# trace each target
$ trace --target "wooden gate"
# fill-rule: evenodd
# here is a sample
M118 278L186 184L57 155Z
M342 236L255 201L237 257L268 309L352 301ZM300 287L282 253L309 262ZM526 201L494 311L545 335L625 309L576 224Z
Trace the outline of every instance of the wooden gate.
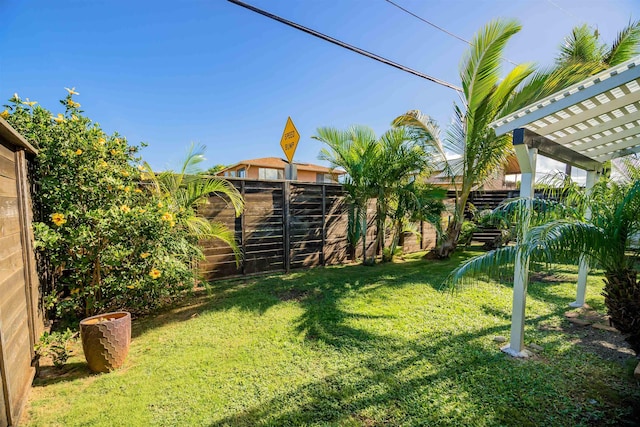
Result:
M27 173L27 157L36 153L35 149L4 121L0 118L0 426L14 425L18 423L21 411L25 404L35 371L34 365L34 345L42 331L43 325L38 304L38 283L33 252L33 238L31 230L31 206Z

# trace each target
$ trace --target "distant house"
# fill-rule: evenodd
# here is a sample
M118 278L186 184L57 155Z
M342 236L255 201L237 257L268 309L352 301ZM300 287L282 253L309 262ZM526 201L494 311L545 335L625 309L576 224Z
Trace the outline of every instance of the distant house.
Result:
M241 161L216 173L216 176L233 177L262 180L280 180L285 179L285 169L289 163L286 160L275 157L267 157ZM307 163L292 162L298 175L294 175L294 180L305 182L324 183L337 183L339 176L344 174L344 171L332 169L328 167Z
M512 190L518 188L517 183L520 179L520 168L517 160L515 156L510 156L502 169L496 169L480 187L474 188L474 190L482 190L486 191L495 190ZM458 175L453 178L442 171L432 175L428 178L427 182L436 186L444 188L448 190L454 190L457 186L458 190L462 184L462 176Z

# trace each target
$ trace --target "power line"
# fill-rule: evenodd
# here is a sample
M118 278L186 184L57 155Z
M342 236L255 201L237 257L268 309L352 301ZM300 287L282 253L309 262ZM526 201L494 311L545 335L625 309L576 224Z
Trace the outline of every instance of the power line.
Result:
M312 29L303 26L270 13L238 0L227 0L232 3L289 26L311 35L362 55L419 77L452 89L458 92L462 92L461 88L445 81L429 75L420 72L380 56L344 42Z
M451 36L469 45L472 45L471 42L455 34L450 32L443 28L421 17L399 5L390 0L384 0L399 9L425 23Z
M385 1L406 13L427 24L443 32L448 35L453 37L471 46L474 46L471 42L453 33L423 18L407 9L399 5L391 0L385 0ZM519 65L514 62L506 58L500 58L504 61L508 62L513 65Z

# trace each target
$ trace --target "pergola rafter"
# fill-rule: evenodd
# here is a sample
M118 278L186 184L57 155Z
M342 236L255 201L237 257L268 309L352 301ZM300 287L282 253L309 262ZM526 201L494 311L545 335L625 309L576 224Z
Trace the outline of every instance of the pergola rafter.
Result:
M533 196L533 188L538 154L587 170L587 192L594 184L598 173L606 161L640 152L640 56L588 78L578 83L497 120L490 125L499 136L513 131L513 143L522 172L521 197L531 200ZM517 357L526 357L528 353L524 346L524 323L529 260L525 256L517 257L514 274L514 292L510 343L503 347L503 351ZM577 307L584 306L588 266L585 260L581 258L580 262L576 301L570 305ZM525 236L528 224L524 224Z

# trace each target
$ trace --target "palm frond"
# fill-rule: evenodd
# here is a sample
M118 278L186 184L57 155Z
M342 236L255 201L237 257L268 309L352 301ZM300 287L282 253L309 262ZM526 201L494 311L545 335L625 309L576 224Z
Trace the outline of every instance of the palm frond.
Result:
M494 88L500 77L500 62L502 58L502 53L509 38L519 31L522 27L514 20L493 20L484 26L476 35L472 41L471 46L463 59L460 72L464 92L468 110L472 115L487 98Z
M624 62L636 56L640 53L640 21L630 21L628 25L618 33L616 39L609 50L604 57L604 61L610 66L614 66Z
M477 278L483 276L489 277L494 276L513 266L518 255L518 247L514 246L505 246L485 253L465 261L452 271L445 280L443 285L452 289L467 285L474 283Z

